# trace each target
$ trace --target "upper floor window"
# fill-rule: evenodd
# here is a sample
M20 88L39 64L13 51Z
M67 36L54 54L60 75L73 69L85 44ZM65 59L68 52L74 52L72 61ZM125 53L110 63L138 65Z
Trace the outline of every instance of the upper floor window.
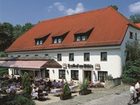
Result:
M74 61L74 53L69 53L69 61Z
M49 35L50 34L47 35L40 38L36 38L35 40L35 44L38 45L42 45L48 37Z
M58 36L54 36L52 37L53 43L52 41L53 44L62 43L62 42L66 36L69 32L67 32L63 34Z
M39 39L37 40L36 41L36 45L42 45L43 44L43 40Z
M27 58L29 55L26 55Z
M76 33L75 36L75 41L86 41L88 38L93 29L90 29L89 31L82 33Z
M107 61L107 52L101 52L101 61Z
M84 61L90 61L90 53L84 53Z
M61 54L57 54L57 61L62 61L62 55Z
M130 34L129 38L132 39L133 39L133 32L130 32Z
M48 56L48 54L45 54L45 56Z
M62 37L58 36L60 37L55 37L53 38L53 42L54 44L58 43L62 43L62 39L63 41Z

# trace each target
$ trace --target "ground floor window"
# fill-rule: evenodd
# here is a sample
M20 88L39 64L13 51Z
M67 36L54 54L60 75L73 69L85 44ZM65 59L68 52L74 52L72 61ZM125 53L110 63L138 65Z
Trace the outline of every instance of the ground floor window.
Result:
M105 82L107 75L107 71L98 71L98 80L101 82Z
M49 69L45 70L45 77L48 78L49 78L49 70L47 70Z
M78 74L78 70L71 70L71 78L74 80L78 80L79 75Z
M59 79L65 79L65 70L59 70Z
M13 71L12 69L12 74L17 75L19 75L19 70L14 69Z

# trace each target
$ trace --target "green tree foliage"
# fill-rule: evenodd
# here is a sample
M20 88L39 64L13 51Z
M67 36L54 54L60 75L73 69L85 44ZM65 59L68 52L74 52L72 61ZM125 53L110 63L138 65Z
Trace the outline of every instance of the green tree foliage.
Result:
M21 35L33 27L34 25L30 23L26 23L25 25L19 25L13 26L12 24L5 22L4 23L0 23L0 51L4 51L6 49L11 45L14 40L15 40Z
M0 33L0 51L3 51L10 46L13 41L13 39L11 35L7 35L9 34L2 32L4 33Z
M138 42L133 42L135 43L131 43L127 44L126 51L128 52L127 54L127 58L126 63L123 70L122 78L123 82L128 83L137 82L135 81L140 80L140 48Z
M116 10L118 10L118 6L116 5L112 5L110 6Z
M135 42L129 43L126 44L126 50L127 54L126 61L134 61L140 58L140 49L139 44L136 40Z
M140 23L140 14L135 14L130 16L130 20L135 23Z
M31 80L29 74L26 72L25 72L22 77L22 85L24 93L24 94L26 97L30 97L32 89L31 86Z

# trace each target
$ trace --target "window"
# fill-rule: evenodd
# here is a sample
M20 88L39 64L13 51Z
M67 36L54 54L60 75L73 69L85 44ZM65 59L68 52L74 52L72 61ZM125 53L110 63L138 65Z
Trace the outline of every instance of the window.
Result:
M87 40L88 37L85 35L77 35L75 40L78 41L83 41Z
M135 33L135 40L137 40L137 33Z
M52 41L53 44L62 43L62 42L66 36L69 32L67 32L63 34L58 36L54 36L52 37L53 43Z
M42 45L43 44L43 40L42 39L38 39L37 41L36 39L36 45Z
M78 80L78 70L71 70L71 78L74 80Z
M39 55L34 55L37 56Z
M62 59L62 55L61 54L57 54L57 61L61 61Z
M132 39L133 39L133 32L130 32L130 34L129 38Z
M107 52L101 52L101 61L107 61Z
M65 70L59 70L59 79L65 79Z
M29 55L26 55L27 58Z
M69 53L69 61L74 61L74 53Z
M53 38L53 42L54 44L58 43L62 43L62 38L60 37L55 37Z
M49 69L45 70L45 77L48 78L49 78L49 70L47 70Z
M90 29L89 31L82 33L76 33L75 36L75 41L86 41L88 38L93 29Z
M90 61L90 53L84 53L84 61Z
M45 56L48 56L48 54L45 54Z
M47 35L40 38L36 38L35 41L35 45L42 45L46 40L50 34Z
M105 82L107 75L107 71L98 71L98 80L101 82Z
M19 54L17 57L21 57Z
M14 73L12 74L16 75L19 75L19 71L14 69Z

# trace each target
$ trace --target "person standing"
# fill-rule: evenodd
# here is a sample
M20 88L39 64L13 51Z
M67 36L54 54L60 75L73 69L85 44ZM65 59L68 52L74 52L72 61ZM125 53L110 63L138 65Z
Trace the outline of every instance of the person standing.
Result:
M135 85L135 89L137 92L136 103L138 103L140 95L140 84L138 80Z
M135 103L136 95L137 91L136 93L135 86L135 84L133 84L135 83L131 84L130 89L130 98L128 104L129 105L133 104L132 103L133 100L133 103Z

